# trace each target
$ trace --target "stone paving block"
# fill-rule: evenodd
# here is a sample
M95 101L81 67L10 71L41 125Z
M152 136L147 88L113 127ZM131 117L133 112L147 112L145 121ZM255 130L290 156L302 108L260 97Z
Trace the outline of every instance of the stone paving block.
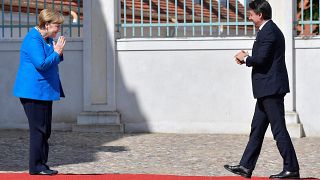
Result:
M248 135L195 134L134 134L100 133L69 132L53 131L50 140L50 149L48 165L62 173L87 174L113 173L148 174L162 174L212 176L227 176L232 175L222 167L225 164L238 164L248 140ZM0 172L28 172L28 145L29 139L28 131L10 130L0 130ZM309 177L320 178L320 138L308 138L293 138L293 142L296 150L300 165L302 177ZM267 177L271 174L277 173L282 170L282 159L276 147L275 141L271 138L266 137L262 149L260 157L253 175Z

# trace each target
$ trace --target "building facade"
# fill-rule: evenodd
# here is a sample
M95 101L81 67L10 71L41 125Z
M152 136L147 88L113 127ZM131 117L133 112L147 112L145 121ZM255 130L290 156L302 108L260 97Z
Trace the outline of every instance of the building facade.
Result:
M178 133L225 133L248 134L255 104L251 89L250 68L237 65L234 61L233 56L239 49L250 50L254 41L254 36L228 37L182 37L159 38L121 38L121 27L117 25L120 21L118 1L92 0L83 0L83 36L78 38L68 38L68 42L65 52L65 60L60 66L60 74L65 92L67 98L54 103L53 125L56 130L90 131ZM286 118L290 134L294 137L309 136L320 136L319 114L320 98L318 91L320 87L320 79L317 75L320 63L317 59L320 48L320 39L316 36L300 37L296 35L295 20L297 7L294 1L285 1L269 0L273 8L273 19L285 35L286 43L286 62L288 70L291 91L285 98ZM19 47L22 39L0 39L0 97L0 128L27 128L27 121L22 108L18 99L11 94L19 61Z

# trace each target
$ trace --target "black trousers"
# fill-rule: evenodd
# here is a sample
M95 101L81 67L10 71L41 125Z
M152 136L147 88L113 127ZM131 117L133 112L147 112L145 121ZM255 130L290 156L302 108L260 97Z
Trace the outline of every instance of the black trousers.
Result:
M29 143L29 172L32 173L43 171L50 168L46 164L48 160L48 156L49 148L48 140L51 134L52 110L52 101L43 101L30 99L20 98L20 100L24 108L24 110L28 119L30 136Z
M284 106L284 99L285 93L280 95L275 95L259 98L257 99L254 116L252 122L251 127L251 131L249 141L239 164L249 169L254 169L259 155L262 147L264 136L269 124L270 123L273 136L276 141L277 146L280 153L283 159L283 170L292 171L299 171L299 166L295 151L290 137L286 128Z

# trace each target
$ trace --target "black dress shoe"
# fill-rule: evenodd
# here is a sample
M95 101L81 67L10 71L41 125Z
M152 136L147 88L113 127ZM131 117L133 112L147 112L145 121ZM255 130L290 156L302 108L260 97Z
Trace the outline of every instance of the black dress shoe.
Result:
M54 175L58 174L58 171L49 169L39 172L31 172L28 174L33 175Z
M283 179L287 178L292 179L300 179L300 176L299 171L292 172L283 170L283 171L278 174L274 175L272 175L268 178L272 179L275 178Z
M232 166L228 165L224 165L224 168L229 171L233 173L241 176L247 178L251 178L252 174L252 170L246 168L240 165Z

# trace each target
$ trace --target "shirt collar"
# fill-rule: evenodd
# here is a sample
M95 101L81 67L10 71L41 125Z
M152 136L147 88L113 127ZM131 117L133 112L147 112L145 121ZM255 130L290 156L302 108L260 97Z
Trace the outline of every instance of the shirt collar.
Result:
M271 21L269 20L271 19L267 20L259 27L259 30L261 30L268 21Z

